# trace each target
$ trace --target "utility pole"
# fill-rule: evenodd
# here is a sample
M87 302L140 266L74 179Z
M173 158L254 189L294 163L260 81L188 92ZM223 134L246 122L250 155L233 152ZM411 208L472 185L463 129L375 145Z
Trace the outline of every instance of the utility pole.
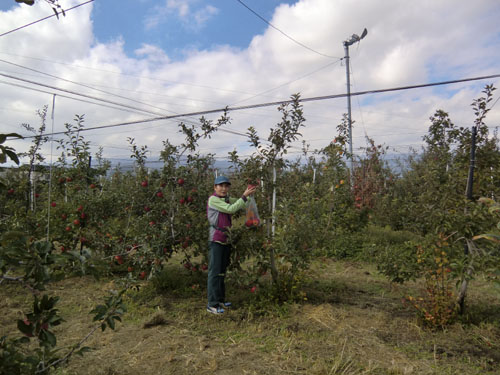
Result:
M345 53L345 57L344 57L346 69L347 94L348 118L348 124L349 158L349 166L350 170L351 182L352 184L353 172L353 154L352 131L351 104L350 83L349 58L349 46L357 42L360 42L368 33L366 27L360 36L353 34L350 39L343 42Z

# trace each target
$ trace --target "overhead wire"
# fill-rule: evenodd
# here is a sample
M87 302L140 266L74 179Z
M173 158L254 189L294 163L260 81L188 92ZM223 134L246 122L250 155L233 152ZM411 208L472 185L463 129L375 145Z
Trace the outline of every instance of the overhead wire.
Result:
M303 75L295 79L279 85L280 86L277 86L259 93L245 99L240 100L231 104L232 105L238 104L252 99L259 96L262 96L268 93L276 90L282 87L287 86L292 83L296 82L302 79L312 75L320 71L338 63L342 60L340 58L339 60L332 62L313 71L309 73Z
M1 37L14 32L30 26L40 22L58 15L57 13L51 15L37 20L24 25L11 30L0 34L0 38ZM64 13L90 3L94 1L95 0L89 0L85 2L69 8L62 11Z
M290 36L272 24L266 19L254 10L251 8L241 0L235 0L256 16L268 25L280 33L293 42L306 49L321 56L329 58L338 59L340 58L338 57L332 56L319 52L300 42Z
M130 106L115 102L110 102L118 106L122 106L126 108L115 107L100 103L92 102L84 99L76 98L61 94L57 94L58 96L73 100L101 106L117 110L127 111L133 113L138 113L137 111L152 115L158 116L160 114L153 112ZM68 90L66 90L28 80L24 80L30 83L48 87L58 90L66 91L72 94L91 98L95 100L100 100L106 102L110 101L95 97L89 96ZM27 89L52 95L55 93L26 86L9 82L4 81L0 81L0 82L5 84ZM247 135L243 133L228 129L219 129L220 131L232 134L246 137ZM184 122L199 126L198 123L193 120L188 120ZM63 134L66 132L61 132L59 133ZM0 75L4 75L1 72ZM30 138L29 136L24 138Z
M130 98L103 90L94 87L86 84L84 84L53 75L36 69L31 68L18 64L14 63L1 59L0 58L0 62L8 64L28 70L60 80L74 84L84 87L113 96L114 96L140 104L152 107L153 108L159 109L163 111L172 113L176 114L177 112L167 110L163 108L159 107ZM136 108L136 110L158 116L164 114L161 114ZM117 105L119 103L113 103ZM124 107L132 108L128 106Z
M163 83L182 85L202 88L205 89L242 94L253 95L253 93L246 92L237 90L227 89L205 85L191 83L179 81L173 81L169 80L161 79L157 77L151 77L118 72L110 70L100 69L78 65L68 63L45 59L33 57L17 55L4 52L0 50L0 53L23 58L32 59L40 61L49 62L55 64L65 65L70 67L83 69L95 71L122 76L142 79L146 79L151 80L157 82L165 82ZM196 100L196 99L187 98L187 99Z
M77 98L57 93L58 97L60 97L81 102L91 104L116 110L125 111L131 113L139 113L139 112L128 109L104 104L90 101L79 98ZM52 95L55 93L46 90L36 89L36 88L10 82L0 80L0 83L29 90L38 92L46 94ZM143 114L147 111L141 111L141 114Z
M43 84L32 81L14 77L0 73L2 75L7 77L21 80L30 83L70 93L74 95L92 98L92 99L106 102L111 103L115 105L122 106L128 109L114 107L100 103L97 103L60 94L56 94L59 96L70 99L115 109L121 110L125 110L132 113L129 109L142 112L147 113L158 116L159 114L157 113L126 105L87 95ZM53 95L54 93L25 86L9 82L0 81L2 83L19 87L31 90ZM229 129L219 129L220 131L228 133L247 137L248 136L244 133ZM176 114L171 116L163 116L165 120L174 119L180 117L193 117L186 115L180 114ZM200 126L192 120L190 121L185 121L194 125ZM64 134L67 132L57 132L53 135ZM139 123L148 121L140 120ZM27 138L32 138L32 136L28 136ZM201 111L200 114L204 114ZM155 116L154 119L158 119Z
M2 75L10 78L17 79L33 84L51 88L57 90L73 94L79 96L87 97L92 99L109 103L127 108L125 110L129 109L128 112L131 112L130 109L138 111L157 116L162 115L158 113L145 110L140 108L134 107L120 103L114 102L100 98L95 97L79 93L69 90L63 89L29 80L25 80L20 78L0 73ZM113 107L99 103L96 103L59 94L57 95L63 97L88 103L102 106L114 109L123 110L125 109L121 108ZM45 93L50 94L55 94L50 92L49 92L32 88L25 86L7 82L1 80L0 83L10 84L15 86L24 88ZM225 132L236 135L245 136L246 138L246 134L232 130L228 129L220 129L220 131ZM193 120L189 120L185 122L200 126ZM166 111L168 112L177 113L172 111ZM146 103L142 103L146 105Z
M171 111L146 103L130 98L120 95L107 91L99 89L89 85L78 82L53 75L39 70L31 68L18 64L14 63L1 59L0 58L0 62L1 62L25 69L31 71L53 78L80 86L99 92L103 93L140 104L144 105L161 110L167 112L176 113Z
M282 100L284 101L279 101L255 104L243 106L219 108L216 109L164 116L154 118L130 121L86 128L80 130L80 132L125 126L135 125L143 123L151 122L183 117L194 116L234 111L280 105L293 103L293 100ZM349 93L352 96L365 95L399 91L420 88L432 87L442 85L474 81L500 77L500 74L494 74L492 75L468 78L430 83L382 89L369 90ZM305 98L299 98L298 102L307 102L332 99L345 97L349 94L333 94L331 95L320 96ZM64 132L56 132L54 135L66 133Z

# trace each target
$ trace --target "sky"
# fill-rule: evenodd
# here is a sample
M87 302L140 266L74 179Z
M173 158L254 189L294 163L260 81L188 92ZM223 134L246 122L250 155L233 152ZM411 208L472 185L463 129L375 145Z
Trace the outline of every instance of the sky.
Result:
M85 127L95 127L170 115L178 115L287 100L298 92L303 99L346 94L346 62L343 42L367 29L367 37L349 47L351 92L383 89L500 74L500 3L496 0L424 0L411 2L395 0L160 0L96 0L67 11L65 16L53 17L10 33L4 33L53 14L50 4L41 0L31 7L11 0L1 0L0 6L0 52L0 132L30 135L20 124L28 124L37 129L41 123L37 111L48 105L47 131L63 131L66 123L72 123L76 115L84 115ZM366 136L388 147L391 155L405 155L411 148L419 149L430 124L429 118L439 109L446 111L457 126L472 127L474 118L471 102L480 96L486 84L500 85L499 77L477 81L352 97L353 149L358 156L367 145ZM138 146L148 145L150 160L157 159L165 141L178 145L184 140L178 130L179 121L199 125L199 115L84 132L94 154L102 146L105 157L114 162L130 158L129 138L133 138ZM210 139L200 141L200 154L212 153L222 160L233 150L245 157L253 152L244 134L251 125L264 140L281 118L276 105L230 111L231 122ZM293 145L290 154L299 156L303 140L312 150L324 148L336 135L336 128L347 111L347 99L341 97L303 102L305 122L300 140ZM500 125L500 90L496 90L486 122L492 132ZM31 139L7 141L18 151L28 150ZM82 4L87 0L59 0L64 10ZM50 144L45 144L43 153L50 162ZM207 119L216 121L220 113L206 114ZM59 154L54 145L51 157L55 160ZM54 108L54 119L49 118Z

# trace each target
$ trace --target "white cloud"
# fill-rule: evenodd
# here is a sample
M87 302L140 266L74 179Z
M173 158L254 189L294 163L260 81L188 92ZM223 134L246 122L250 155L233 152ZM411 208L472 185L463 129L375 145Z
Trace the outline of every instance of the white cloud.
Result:
M168 21L169 17L173 15L178 18L186 29L197 31L204 27L207 22L208 21L219 12L217 8L211 5L207 5L201 8L197 8L197 4L200 0L166 0L163 5L158 5L153 7L151 13L145 18L144 23L146 30L151 30Z
M170 61L164 50L163 51L160 47L148 44L142 44L141 48L134 50L135 54L140 58L146 58L154 63L161 63L165 64Z
M335 61L305 49L271 28L254 37L247 49L224 46L201 50L191 49L181 61L171 60L159 45L144 44L130 57L124 51L124 39L96 44L92 29L91 6L80 8L59 21L47 22L0 38L0 58L95 87L134 100L129 101L0 63L0 72L54 85L163 114L184 113L220 108L236 103L243 105L282 100L299 91L305 97L345 93L345 67L340 61L327 68L319 69ZM500 49L498 20L500 13L496 0L485 0L457 5L453 0L409 2L390 0L382 2L314 0L302 0L294 5L280 4L270 21L293 38L319 52L343 58L343 41L367 27L368 37L350 48L353 91L358 91L499 73ZM448 111L453 120L463 126L472 126L471 103L488 81L469 83L352 98L355 148L364 145L364 133L381 142L396 146L419 143L429 124L428 118L438 108ZM181 141L174 121L163 121L127 127L114 128L86 134L95 146L104 145L107 156L128 156L126 136L135 137L138 144L148 144L156 154L167 137L175 143ZM22 122L38 125L35 110L52 101L52 96L0 83L0 126L12 132ZM336 128L346 110L346 99L342 99L304 103L307 125L302 132L314 147L321 147L335 136ZM86 113L87 126L110 124L148 117L146 113L129 113L57 97L55 130L62 130L64 122L71 121L75 113ZM151 28L173 15L201 26L218 11L214 8L190 1L166 1L150 20ZM233 111L231 129L243 132L252 124L264 135L281 118L275 107ZM219 132L214 138L201 142L202 149L223 156L235 147L245 153L247 149L245 138ZM19 7L0 13L1 28L13 28L44 14L37 5L28 9ZM500 124L500 103L488 116L491 126ZM42 60L27 59L19 56L31 56ZM20 83L0 77L0 81ZM499 87L500 79L492 80Z
M210 5L208 5L203 8L198 10L193 14L193 18L195 21L196 28L200 28L204 26L207 21L219 13L218 9Z

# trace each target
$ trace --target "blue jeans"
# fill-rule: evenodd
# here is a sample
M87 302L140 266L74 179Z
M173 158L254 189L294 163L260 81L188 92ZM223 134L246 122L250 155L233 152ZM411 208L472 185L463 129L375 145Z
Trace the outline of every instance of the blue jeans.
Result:
M213 307L225 302L225 278L226 270L229 264L230 260L231 245L225 245L215 242L209 242L209 265L207 285L208 302L208 306Z

